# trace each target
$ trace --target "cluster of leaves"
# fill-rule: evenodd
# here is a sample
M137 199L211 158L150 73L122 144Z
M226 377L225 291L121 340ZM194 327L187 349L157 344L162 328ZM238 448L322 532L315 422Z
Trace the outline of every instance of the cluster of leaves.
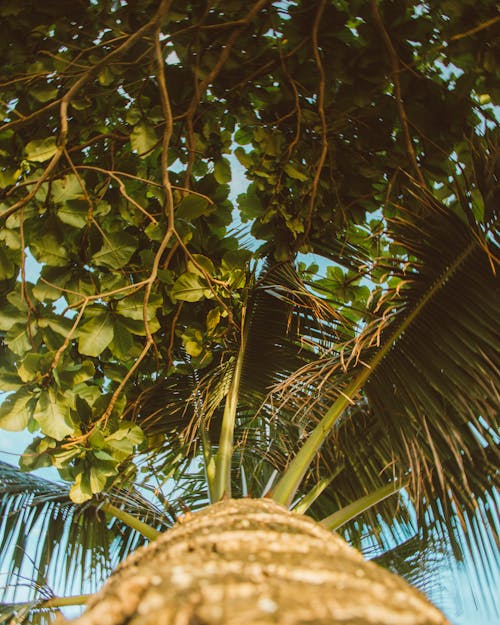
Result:
M52 465L71 486L68 496L78 506L115 487L130 488L142 478L196 508L216 492L213 474L221 471L228 453L234 493L260 495L295 467L292 460L329 418L327 432L300 469L304 481L292 487L278 483L275 492L321 519L390 484L408 484L407 500L387 500L344 528L352 543L371 532L385 550L383 525L405 542L416 514L424 542L441 533L460 558L463 535L454 515L459 510L465 527L479 509L490 522L496 510L491 496L497 480L498 346L493 326L498 315L495 230L498 206L498 138L492 105L498 103L498 41L492 35L499 23L495 2L391 0L231 1L104 0L61 7L57 0L36 3L8 0L0 8L0 51L3 61L0 142L0 389L9 394L0 408L0 428L37 434L20 461L24 471ZM233 197L234 175L243 166L248 186Z

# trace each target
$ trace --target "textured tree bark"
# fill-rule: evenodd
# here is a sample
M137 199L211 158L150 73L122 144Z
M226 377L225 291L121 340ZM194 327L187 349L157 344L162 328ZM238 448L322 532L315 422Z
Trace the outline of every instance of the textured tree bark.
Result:
M447 625L446 618L418 592L398 577L363 559L357 551L310 519L289 512L278 504L266 499L226 500L191 515L146 547L139 549L120 565L99 593L92 598L85 613L72 625L328 625Z

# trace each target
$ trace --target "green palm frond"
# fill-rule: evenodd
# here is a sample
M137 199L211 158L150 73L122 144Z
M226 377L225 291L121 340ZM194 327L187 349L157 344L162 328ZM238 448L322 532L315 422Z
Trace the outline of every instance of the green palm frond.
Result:
M426 539L416 533L408 538L404 539L398 544L380 552L379 547L363 549L365 557L388 569L404 578L410 583L429 596L433 596L444 589L437 574L448 559L445 547L436 536L433 540Z
M13 605L32 600L35 605L54 596L94 591L121 560L146 541L143 536L115 518L111 518L100 509L105 499L78 505L69 500L69 487L34 475L23 473L13 466L0 462L0 566L2 598ZM159 529L166 529L171 523L164 513L139 492L114 490L106 497L106 501ZM40 618L46 613L41 610Z
M411 489L420 509L431 507L434 516L445 524L451 538L455 533L449 522L457 509L473 515L479 502L492 493L498 482L498 420L500 369L498 354L499 336L497 326L500 310L500 290L493 259L498 255L498 245L491 224L467 223L448 208L423 196L420 215L408 214L391 222L391 232L397 242L412 253L404 277L406 284L390 304L398 306L393 324L411 317L411 322L370 376L364 390L375 419L386 432L395 457L404 459L410 471Z

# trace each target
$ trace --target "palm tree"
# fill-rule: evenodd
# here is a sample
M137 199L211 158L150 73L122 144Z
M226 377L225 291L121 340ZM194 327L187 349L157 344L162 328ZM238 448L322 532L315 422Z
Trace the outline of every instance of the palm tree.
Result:
M308 281L310 275L291 261L260 266L258 278L248 277L248 297L240 332L214 366L198 370L184 351L185 366L191 368L191 387L184 376L169 375L150 384L138 380L136 398L125 408L148 435L148 443L137 458L143 474L124 488L114 488L86 503L72 503L66 486L22 473L2 462L2 559L9 599L2 611L44 623L51 611L66 602L54 596L48 580L54 578L62 592L73 594L82 586L92 591L127 554L171 527L181 514L230 497L266 497L262 504L271 516L278 514L269 499L316 519L424 590L433 588L440 554L460 560L466 552L487 572L488 556L478 555L477 547L485 538L483 523L493 552L497 536L494 492L497 481L497 337L494 330L498 304L495 262L496 187L487 173L494 157L493 143L476 152L476 183L484 199L484 219L477 220L466 189L457 184L444 203L416 184L410 184L397 216L385 223L385 245L399 251L396 257L385 251L368 267L361 246L349 245L347 255L330 246L328 257L357 271L354 282L384 269L383 289L375 289L359 323L348 305L335 306L320 295L326 283ZM235 520L250 514L243 499L243 510L230 508ZM326 250L325 241L317 240L317 253ZM203 517L213 533L211 512ZM111 600L119 592L111 583ZM36 573L26 580L29 568Z
M320 0L306 1L101 0L69 4L62 13L58 2L6 4L0 11L8 38L0 38L3 66L0 139L0 383L8 395L0 408L0 427L39 433L21 457L20 468L0 464L0 559L4 619L45 623L61 606L89 602L82 624L268 622L443 623L445 618L399 579L361 560L345 541L426 592L436 589L439 566L469 558L487 578L497 561L498 407L498 136L489 102L498 94L493 72L494 43L485 37L498 22L495 2L467 3ZM237 158L251 183L237 200L242 225L232 232L234 202L229 200L232 159ZM63 484L25 473L48 465L58 470ZM38 263L36 278L28 270L30 253ZM87 599L115 569L103 592Z

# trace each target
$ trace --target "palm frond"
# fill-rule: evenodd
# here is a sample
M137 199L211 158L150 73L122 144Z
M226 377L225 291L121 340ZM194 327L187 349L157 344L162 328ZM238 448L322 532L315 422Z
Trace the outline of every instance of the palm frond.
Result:
M139 546L146 542L143 536L114 518L110 518L99 508L100 500L78 505L69 500L69 487L34 475L23 473L13 466L0 462L0 566L2 598L12 604L33 600L34 605L53 596L95 591L118 563ZM170 521L161 510L138 492L113 490L106 500L159 529L164 529L170 525Z
M331 468L346 465L319 501L330 501L327 514L403 475L410 480L408 491L419 524L429 539L437 533L450 547L459 561L467 554L487 575L498 562L498 507L494 496L499 480L498 419L500 376L498 319L500 315L500 293L498 277L497 210L485 196L489 209L483 212L470 203L480 185L470 180L462 193L451 189L443 204L417 186L407 190L404 209L398 201L386 233L399 255L382 261L398 283L385 292L366 313L367 325L354 342L307 366L275 390L283 392L281 408L285 414L309 414L310 422L319 421L336 400L341 406L330 441L323 439L322 458L328 457L331 447ZM405 506L386 500L376 510L389 524L401 521ZM340 436L358 418L366 401L365 422L358 435ZM485 533L477 531L478 514L482 515L488 529ZM499 186L493 178L487 190L489 198ZM369 526L377 528L375 514L369 515ZM483 543L492 558L481 557Z

